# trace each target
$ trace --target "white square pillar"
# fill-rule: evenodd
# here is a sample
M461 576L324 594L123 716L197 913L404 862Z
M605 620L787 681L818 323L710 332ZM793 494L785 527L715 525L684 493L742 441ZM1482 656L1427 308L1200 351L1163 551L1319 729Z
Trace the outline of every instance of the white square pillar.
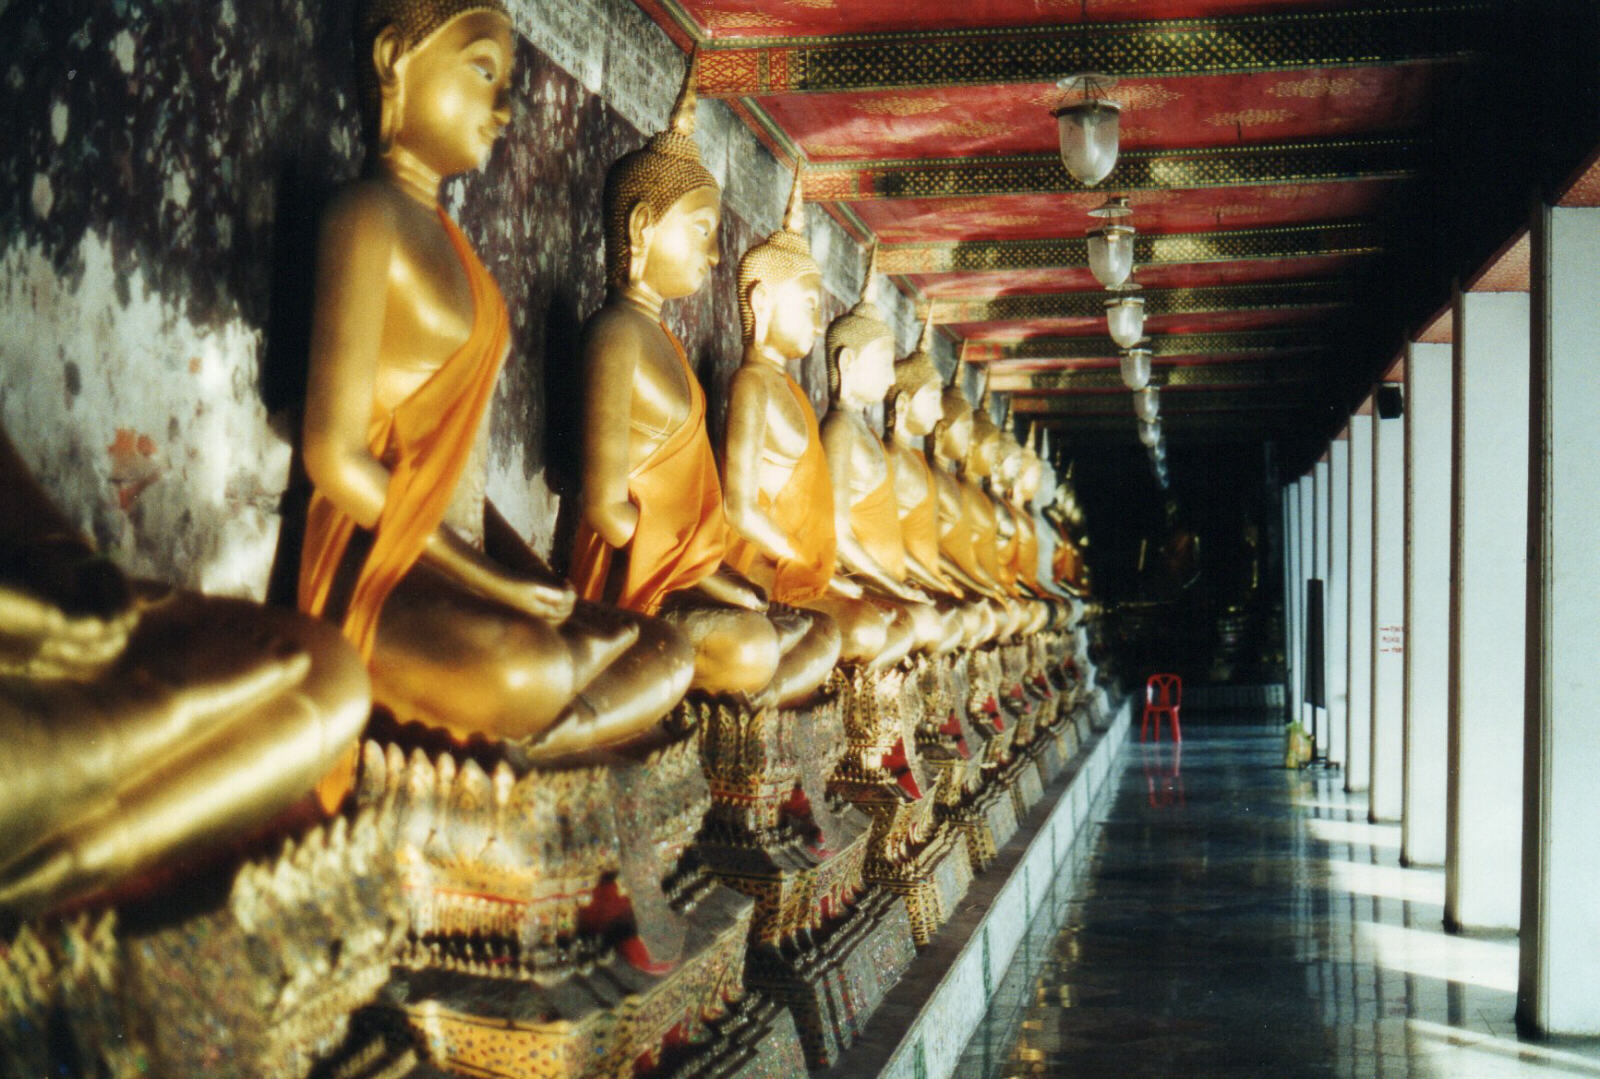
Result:
M1350 792L1368 791L1371 772L1372 675L1374 622L1372 582L1373 578L1372 415L1365 411L1351 417L1348 442L1348 486L1346 494L1348 522L1346 671L1347 675L1347 756L1345 764L1345 789Z
M1537 215L1532 251L1533 347L1529 597L1524 793L1523 882L1519 1019L1540 1031L1562 1035L1600 1035L1600 787L1600 476L1600 381L1595 372L1600 351L1600 209L1556 207Z
M1301 678L1303 671L1303 658L1300 652L1299 622L1300 613L1299 554L1298 524L1299 520L1299 489L1298 482L1286 485L1282 490L1285 524L1283 536L1284 598L1284 636L1287 720L1298 720L1301 697Z
M1327 703L1329 699L1328 626L1328 607L1330 599L1328 587L1329 556L1330 468L1328 457L1325 451L1312 470L1312 492L1310 577L1321 582L1322 598L1320 629L1322 649L1319 657L1322 679L1322 704L1312 706L1308 728L1315 732L1315 757L1327 760L1329 745L1329 727ZM1315 617L1317 613L1308 609L1308 617Z
M1349 541L1348 489L1349 479L1349 445L1347 437L1339 437L1329 447L1329 503L1327 541L1326 609L1327 756L1330 763L1344 765L1347 759L1348 689L1348 563Z
M1313 728L1312 706L1306 701L1305 694L1310 674L1306 667L1307 633L1307 603L1308 583L1313 575L1314 552L1312 543L1314 519L1313 476L1309 473L1298 480L1298 582L1297 589L1299 597L1299 657L1302 669L1299 681L1301 689L1299 720L1309 734Z
M1450 543L1452 388L1452 348L1448 344L1416 343L1408 346L1407 367L1408 400L1406 438L1405 766L1401 858L1405 865L1443 865L1446 852L1447 761L1449 670Z
M1452 927L1515 929L1520 916L1520 890L1509 867L1520 864L1526 577L1527 528L1518 507L1526 507L1528 486L1529 296L1523 292L1467 292L1456 296L1454 346L1454 412L1449 667L1450 671L1445 925Z
M1403 810L1405 607L1404 599L1405 507L1404 433L1408 420L1404 416L1387 419L1378 416L1372 423L1373 441L1373 616L1375 637L1372 676L1372 760L1369 791L1369 817L1375 822L1400 821Z

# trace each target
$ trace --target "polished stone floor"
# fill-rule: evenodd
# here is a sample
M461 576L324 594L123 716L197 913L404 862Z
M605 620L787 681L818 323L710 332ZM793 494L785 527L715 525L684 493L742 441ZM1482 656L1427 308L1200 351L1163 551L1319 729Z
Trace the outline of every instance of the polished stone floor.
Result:
M1368 824L1364 797L1345 795L1338 772L1283 770L1281 735L1273 727L1190 727L1181 751L1131 742L1119 759L1120 779L1098 806L1098 824L1054 888L956 1072L961 1079L1111 1079L1297 1079L1301 1077L1408 1079L1487 1079L1570 1076L1600 1078L1600 1045L1519 1041L1514 1026L1517 950L1514 936L1462 938L1442 931L1443 872L1399 867L1399 826Z

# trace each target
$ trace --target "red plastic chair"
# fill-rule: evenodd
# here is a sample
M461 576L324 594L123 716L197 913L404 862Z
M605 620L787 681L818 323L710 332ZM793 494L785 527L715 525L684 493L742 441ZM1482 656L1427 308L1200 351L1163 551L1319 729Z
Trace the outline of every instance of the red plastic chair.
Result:
M1156 742L1161 740L1160 731L1161 719L1165 716L1170 722L1174 742L1181 742L1181 727L1179 721L1179 712L1182 690L1182 680L1178 675L1170 673L1156 673L1147 678L1146 700L1141 723L1141 741L1145 741L1150 725L1154 721Z

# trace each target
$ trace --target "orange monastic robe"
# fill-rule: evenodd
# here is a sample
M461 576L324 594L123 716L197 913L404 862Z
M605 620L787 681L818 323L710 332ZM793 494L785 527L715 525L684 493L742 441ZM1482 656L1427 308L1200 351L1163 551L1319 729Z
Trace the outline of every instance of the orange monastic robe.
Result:
M1030 514L1021 511L1018 515L1020 541L1017 545L1015 565L1019 579L1035 591L1043 591L1038 577L1039 547L1036 527Z
M905 556L906 552L895 491L894 461L890 458L886 475L882 484L859 500L851 507L849 517L852 531L861 544L896 581L905 581L907 574Z
M963 482L963 495L967 521L973 532L973 549L976 561L990 579L1000 583L1009 592L1009 585L1003 573L999 556L997 529L995 522L996 510L992 503L984 504L977 500L987 500L987 495L975 484Z
M956 566L970 577L978 580L982 577L975 545L975 520L965 483L957 479L961 508L960 515L940 538L941 550Z
M653 615L669 593L694 586L717 570L725 554L726 532L722 490L706 427L706 396L680 342L667 330L680 359L690 390L690 415L653 454L629 473L629 498L639 511L636 530L626 549L625 566L616 596L605 596L617 551L585 523L579 523L569 577L576 591L588 600L608 600L624 608Z
M384 602L420 557L451 503L509 348L509 319L498 287L454 222L440 208L439 216L468 278L475 316L467 341L409 397L391 412L375 410L368 427L367 446L374 457L388 465L391 475L386 500L373 531L373 539L344 612L342 634L370 661ZM320 492L313 495L309 506L299 579L298 604L302 612L321 617L357 523ZM337 806L353 782L356 759L354 751L319 784L318 795L330 811Z
M923 472L927 494L923 501L907 511L900 523L905 551L920 564L933 572L943 581L944 577L939 564L940 545L938 519L938 493L937 480L922 453L914 452L909 456Z
M799 403L806 427L807 443L786 485L773 498L762 490L758 503L796 547L799 558L779 561L769 596L779 602L801 606L822 597L836 569L837 534L835 530L831 481L816 416L802 388L786 373L785 378ZM728 547L727 562L742 573L748 573L762 552L741 537L733 537Z
M469 281L475 317L467 341L409 397L388 414L376 409L369 423L367 445L374 457L388 465L391 475L386 501L375 527L372 546L362 566L344 615L343 634L370 661L382 607L393 589L413 567L450 506L509 347L509 319L499 288L456 225L441 208L438 213ZM320 616L357 523L319 492L310 502L301 565L298 602L301 611Z

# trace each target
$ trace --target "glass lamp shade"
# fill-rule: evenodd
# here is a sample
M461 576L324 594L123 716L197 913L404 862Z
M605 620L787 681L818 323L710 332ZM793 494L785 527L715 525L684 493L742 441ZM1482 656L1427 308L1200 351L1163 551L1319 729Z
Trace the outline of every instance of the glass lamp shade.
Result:
M1140 420L1146 422L1155 422L1159 415L1159 403L1158 390L1154 387L1147 387L1134 393L1134 412Z
M1161 429L1158 422L1152 422L1140 421L1138 431L1139 442L1148 448L1152 448L1159 444L1161 437Z
M1129 348L1122 353L1119 365L1122 381L1128 389L1136 391L1143 390L1148 384L1151 373L1151 351L1143 348Z
M1058 123L1061 159L1071 176L1084 185L1092 187L1108 176L1115 166L1119 151L1120 108L1115 102L1107 100L1090 100L1065 106L1054 113Z
M1090 268L1095 277L1103 287L1110 289L1119 287L1126 282L1133 269L1134 239L1136 230L1133 226L1116 223L1110 223L1087 231L1087 245Z
M1142 339L1145 319L1144 298L1136 295L1122 295L1105 303L1110 336L1117 345L1123 348L1132 348Z

